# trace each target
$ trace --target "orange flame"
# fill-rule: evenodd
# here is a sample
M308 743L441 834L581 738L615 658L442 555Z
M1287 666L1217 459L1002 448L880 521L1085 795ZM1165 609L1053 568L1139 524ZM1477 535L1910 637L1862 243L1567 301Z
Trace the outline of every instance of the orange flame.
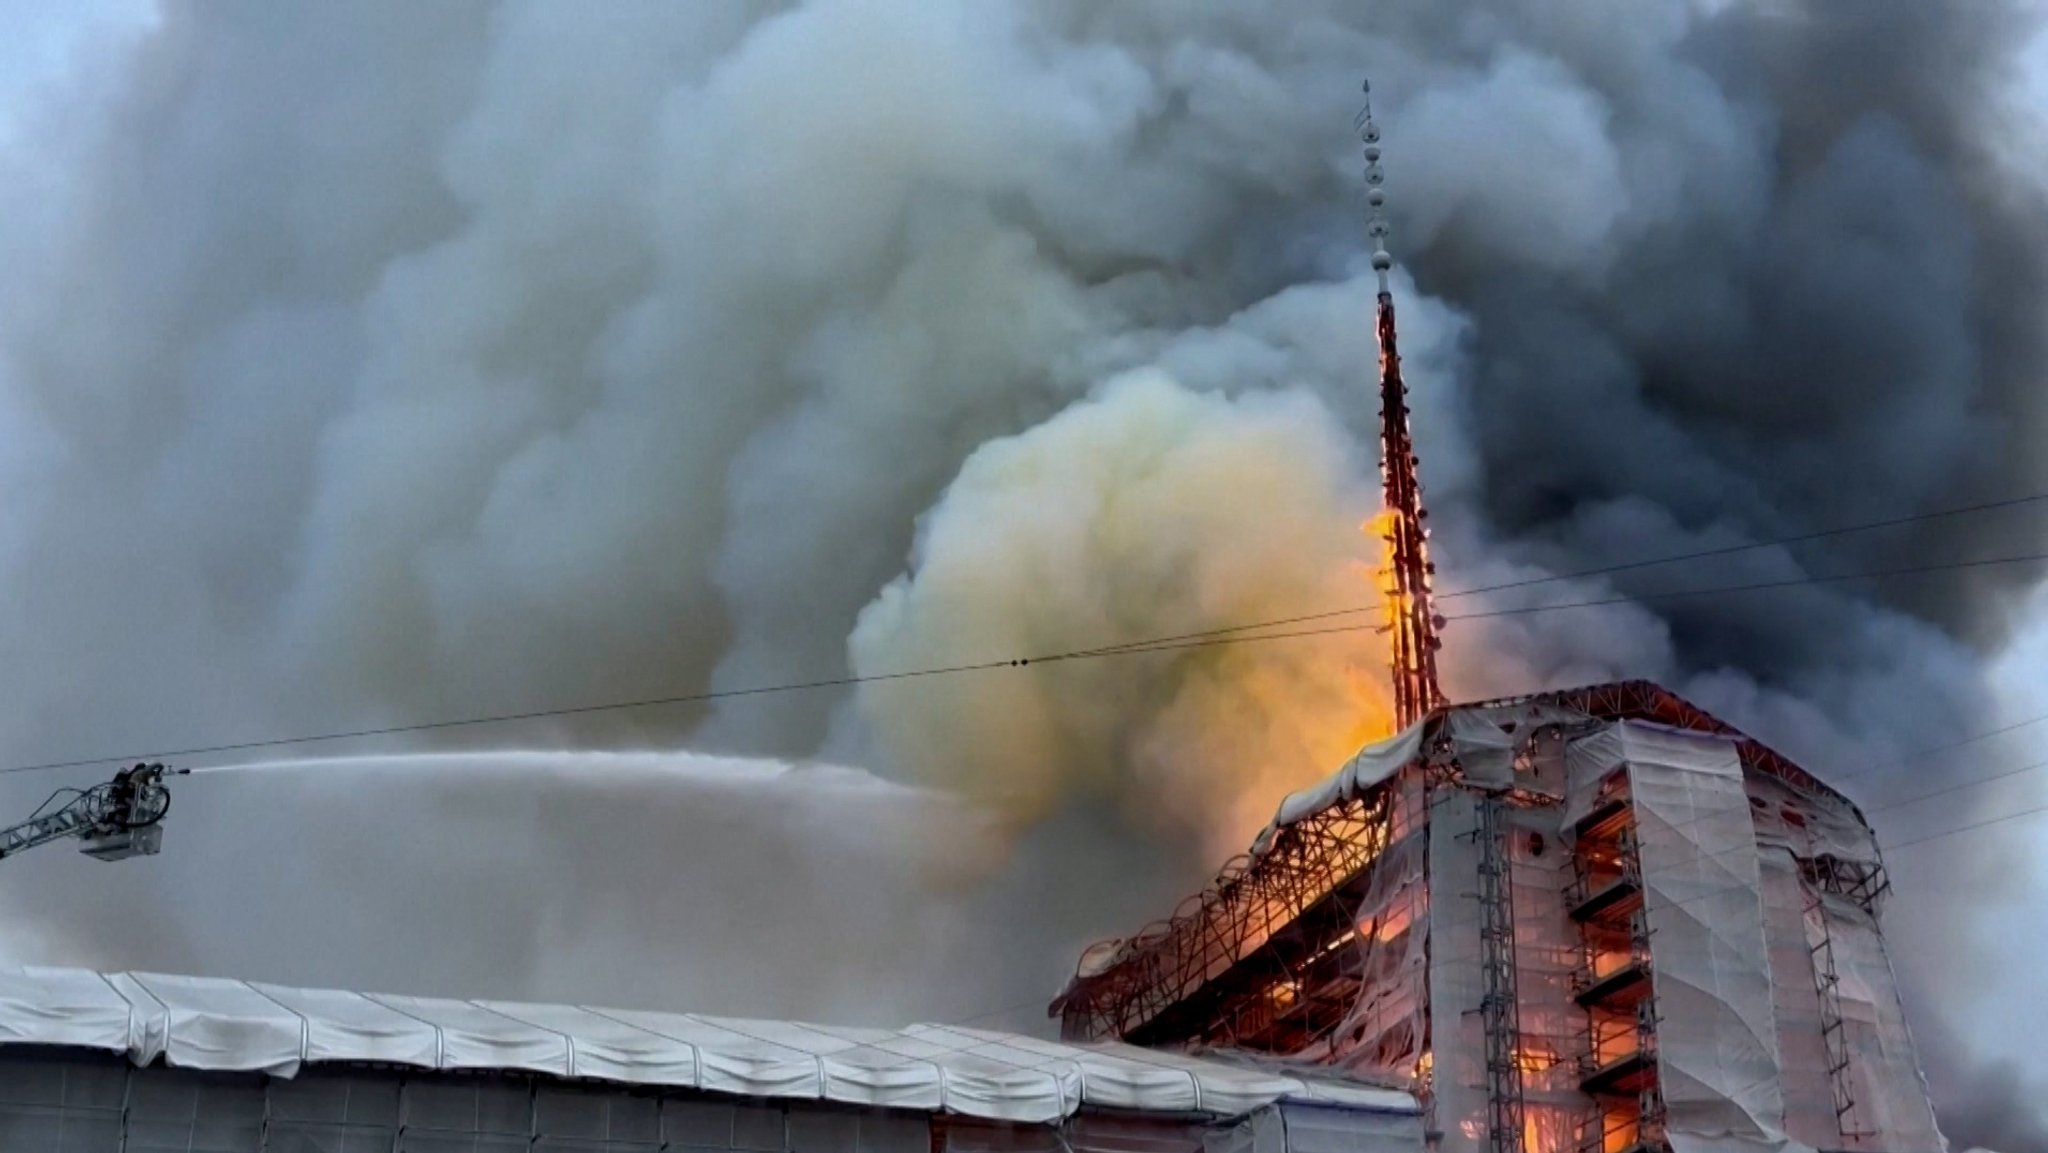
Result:
M1402 617L1402 599L1392 566L1394 534L1399 518L1398 511L1383 508L1360 525L1361 532L1372 541L1375 563L1366 572L1367 581L1378 596L1383 606L1382 632L1391 632ZM1382 667L1367 669L1354 666L1347 671L1357 699L1367 704L1348 733L1348 743L1354 747L1391 736L1395 730L1395 719L1387 708L1387 670Z

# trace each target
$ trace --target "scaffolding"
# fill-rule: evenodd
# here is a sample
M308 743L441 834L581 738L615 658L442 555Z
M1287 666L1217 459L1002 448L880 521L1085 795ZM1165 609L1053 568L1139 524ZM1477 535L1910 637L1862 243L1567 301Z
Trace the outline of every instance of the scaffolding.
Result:
M1301 1016L1309 1009L1297 997L1305 968L1334 958L1333 944L1356 932L1353 915L1373 863L1396 841L1418 827L1413 804L1402 810L1399 782L1389 782L1363 795L1347 799L1281 831L1255 864L1249 856L1232 860L1212 886L1133 938L1096 947L1083 962L1086 979L1078 979L1053 1007L1067 1037L1078 1040L1126 1039L1141 1044L1179 1043L1210 1035L1219 1009L1238 1008L1221 1040L1241 1045L1270 1029L1282 1015ZM1246 993L1262 994L1266 1010L1247 1013L1231 1003Z
M1653 961L1633 803L1626 773L1617 769L1597 781L1588 811L1573 824L1573 872L1567 896L1568 915L1578 928L1584 957L1573 997L1586 1013L1584 1039L1579 1057L1580 1087L1590 1102L1578 1139L1581 1153L1665 1150L1658 1076Z
M1520 1027L1510 853L1501 797L1489 794L1478 800L1479 885L1483 994L1481 1004L1489 1110L1488 1143L1490 1153L1523 1153L1525 1114L1522 1073L1524 1058Z
M1840 979L1819 889L1808 887L1809 950L1820 1011L1821 1032L1835 1113L1843 1133L1858 1136L1851 1116L1855 1109L1854 1091L1851 1069L1852 1060L1840 1001Z
M1940 1147L1876 923L1889 887L1873 835L1855 806L1776 753L1654 685L1634 682L1440 710L1395 739L1361 751L1337 776L1288 798L1252 850L1164 923L1091 950L1053 1008L1067 1037L1186 1049L1234 1049L1409 1089L1426 1100L1440 1153L1712 1153L1716 1133L1860 1153L1931 1153Z

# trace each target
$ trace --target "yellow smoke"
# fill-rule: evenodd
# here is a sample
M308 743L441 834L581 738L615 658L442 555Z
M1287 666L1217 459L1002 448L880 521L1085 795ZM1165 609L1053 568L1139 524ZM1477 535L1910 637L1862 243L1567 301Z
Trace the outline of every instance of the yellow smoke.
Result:
M1052 655L1304 613L1305 607L1364 611L1270 631L1314 635L1259 641L1236 636L1133 654L1059 660L965 676L862 685L857 702L888 756L929 782L989 804L1023 827L1075 803L1101 805L1155 834L1188 838L1213 859L1241 850L1284 794L1330 773L1359 745L1390 728L1382 616L1361 576L1355 510L1377 498L1333 416L1307 394L1205 395L1152 371L1129 375L1028 432L980 447L922 523L910 570L864 610L850 644L855 671L868 675L954 662Z

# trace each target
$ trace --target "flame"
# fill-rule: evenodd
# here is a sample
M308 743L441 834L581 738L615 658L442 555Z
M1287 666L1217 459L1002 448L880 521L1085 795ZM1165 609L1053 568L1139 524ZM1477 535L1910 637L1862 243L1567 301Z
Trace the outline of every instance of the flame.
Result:
M1605 978L1627 967L1634 959L1632 952L1625 948L1621 949L1597 948L1591 954L1589 969L1591 976L1596 980Z
M1367 582L1383 603L1382 629L1390 633L1401 618L1402 600L1392 565L1394 534L1400 518L1398 511L1383 508L1360 525L1360 532L1374 542L1372 554L1376 559L1372 566L1360 565ZM1388 700L1387 670L1383 667L1364 668L1354 665L1347 670L1347 678L1355 690L1353 696L1363 705L1347 736L1347 743L1354 748L1393 735L1396 725Z
M1389 909L1377 917L1370 917L1357 925L1357 932L1370 937L1375 941L1381 943L1389 942L1408 930L1415 918L1415 910L1412 904L1405 903Z
M1384 508L1363 523L1360 528L1364 534L1377 541L1378 567L1374 570L1375 586L1384 603L1386 623L1390 629L1399 622L1406 604L1394 570L1394 545L1401 514L1392 508Z

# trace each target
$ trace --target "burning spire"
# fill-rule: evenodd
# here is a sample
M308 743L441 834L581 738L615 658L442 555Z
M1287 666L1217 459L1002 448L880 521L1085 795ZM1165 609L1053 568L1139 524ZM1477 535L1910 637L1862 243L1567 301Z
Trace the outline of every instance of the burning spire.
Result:
M1444 703L1436 671L1436 654L1442 643L1437 631L1445 621L1434 608L1431 585L1434 568L1427 555L1427 511L1423 506L1396 337L1395 310L1390 287L1391 256L1385 242L1390 230L1385 219L1379 131L1371 113L1369 80L1365 85L1365 106L1354 123L1363 144L1373 265L1378 280L1377 333L1380 351L1381 441L1384 511L1375 521L1385 542L1392 682L1398 727L1405 728Z

